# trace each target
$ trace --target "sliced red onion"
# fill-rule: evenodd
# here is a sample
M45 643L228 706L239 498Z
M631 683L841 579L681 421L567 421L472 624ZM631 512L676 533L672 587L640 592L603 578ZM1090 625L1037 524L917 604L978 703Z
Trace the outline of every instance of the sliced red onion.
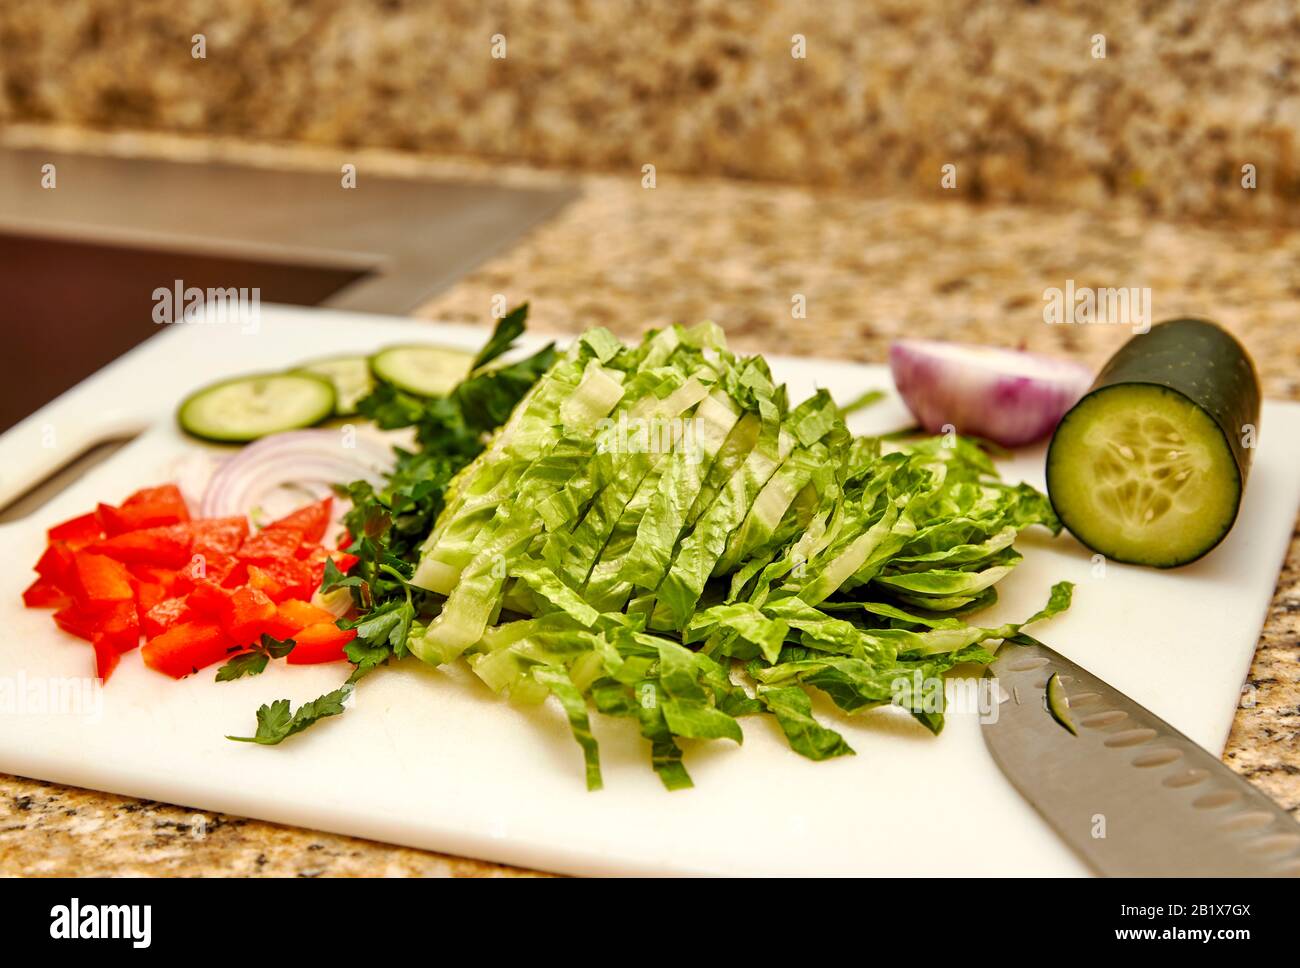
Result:
M312 604L329 612L337 618L341 618L351 610L353 603L350 588L336 588L329 593L322 593L318 588L313 594L311 600Z
M275 519L303 505L333 493L332 485L366 479L378 488L396 461L390 445L363 434L324 429L297 431L271 435L249 445L217 467L204 493L199 513L203 517L223 517L244 514L255 515L260 523ZM334 511L336 520L345 509L344 503L336 500Z
M1047 437L1068 409L1089 389L1094 376L1088 368L1078 363L1022 351L937 341L908 339L894 342L890 349L890 367L898 391L916 418L929 433L943 433L947 427L959 432L983 437L1006 446L1022 445Z

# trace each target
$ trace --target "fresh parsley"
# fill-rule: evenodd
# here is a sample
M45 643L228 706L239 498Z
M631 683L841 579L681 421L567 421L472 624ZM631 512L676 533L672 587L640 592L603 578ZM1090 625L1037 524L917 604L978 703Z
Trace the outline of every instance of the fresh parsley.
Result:
M353 687L347 684L314 700L302 704L296 712L292 711L289 700L281 699L261 706L257 712L257 730L253 737L226 736L231 740L241 742L251 742L263 745L277 745L285 739L325 718L342 714Z
M420 617L437 610L437 597L408 584L420 547L443 508L445 495L452 478L482 452L488 435L507 420L516 405L557 358L553 343L518 362L494 365L524 331L528 308L526 302L503 317L474 361L470 375L446 397L419 398L382 382L357 404L359 414L386 430L414 427L417 445L413 450L395 447L397 462L380 489L363 480L338 485L335 490L352 504L343 521L353 541L346 550L360 559L350 575L344 575L330 559L325 563L321 593L349 589L355 609L355 618L339 626L356 630L358 636L344 648L354 669L342 687L292 712L286 699L259 708L256 736L229 738L271 746L326 717L343 713L343 701L358 681L374 669L407 654L407 642ZM219 682L260 673L275 654L267 648L237 655L218 671Z
M230 681L246 676L258 675L264 671L270 659L286 657L296 645L293 639L277 640L268 634L263 634L259 643L252 646L250 650L235 655L218 669L215 678L217 682Z

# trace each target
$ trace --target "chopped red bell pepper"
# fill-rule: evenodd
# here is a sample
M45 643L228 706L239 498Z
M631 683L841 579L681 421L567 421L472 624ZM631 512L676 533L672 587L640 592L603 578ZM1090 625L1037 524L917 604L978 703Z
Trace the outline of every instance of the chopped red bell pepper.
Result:
M144 631L146 664L177 678L219 661L265 634L298 640L290 661L300 664L344 659L342 647L356 636L338 629L332 614L307 602L319 585L325 563L332 558L343 572L358 560L343 552L330 552L319 544L330 522L331 498L303 507L250 536L246 517L192 520L176 485L138 490L117 507L101 503L96 512L66 521L49 530L49 545L35 568L39 577L23 594L27 606L56 606L54 621L62 629L93 643L99 675L106 680L116 666L119 654L137 646Z
M140 637L140 627L137 608L134 603L120 602L106 608L103 613L95 615L92 641L99 636L112 644L119 652L126 652L138 646Z
M241 559L258 562L293 558L296 551L302 543L302 530L289 527L282 527L274 529L265 529L246 538L236 555Z
M171 503L139 503L118 508L102 503L98 505L96 513L103 530L107 536L112 537L130 531L185 522L189 519L188 511L182 503L178 506Z
M49 542L66 541L74 551L103 537L103 529L95 512L90 512L60 523L47 530L47 538Z
M83 639L90 641L95 630L96 623L95 618L84 611L76 605L72 604L56 611L53 617L56 625L64 631Z
M305 506L267 525L264 530L293 529L301 532L303 541L314 543L322 541L329 523L332 506L332 497L327 497L319 502Z
M291 664L314 664L348 659L343 647L355 638L357 634L355 630L341 630L332 622L319 622L305 627L292 636L295 642L294 649L287 655L287 662Z
M196 551L188 564L181 569L180 574L186 580L194 584L205 581L230 586L231 575L241 579L244 573L240 568L241 563L230 555L215 551L205 553Z
M136 491L123 501L122 507L142 505L156 505L169 504L184 511L188 518L188 510L184 499L177 485L170 483L157 486L144 488Z
M261 561L257 565L269 578L280 585L282 589L281 601L288 598L309 600L319 584L319 580L314 578L310 567L305 563L292 558L286 559Z
M54 612L54 621L63 631L91 642L97 636L104 636L120 651L127 651L139 644L139 622L134 602L118 602L93 611L88 611L74 604Z
M153 638L181 623L194 619L194 614L185 597L174 597L160 601L141 615L141 625L146 638Z
M50 607L61 608L70 604L72 599L56 584L48 578L38 577L23 593L23 600L26 607L35 608Z
M296 633L311 625L325 623L332 624L336 619L331 613L308 602L298 599L287 599L276 606L276 616L267 632L274 637L281 640L294 637Z
M73 550L65 540L55 540L47 548L35 566L35 570L40 576L65 589L70 588L73 575Z
M193 583L180 572L175 570L151 565L133 564L128 566L128 570L133 578L141 585L147 584L161 587L164 592L164 598L174 597L188 593L193 588Z
M229 586L243 583L244 575L235 556L248 534L248 521L243 516L193 521L188 525L193 536L191 548L191 562L184 571L194 581L205 579Z
M218 623L210 621L192 621L181 623L146 642L141 652L147 666L177 679L225 659L235 646L222 630Z
M111 557L126 563L143 564L161 567L179 568L190 560L192 537L186 524L179 524L141 529L117 535L91 545L88 550Z
M171 597L164 585L135 580L133 583L137 608L141 616L161 602Z
M188 523L194 550L200 552L218 552L228 555L235 555L249 533L248 520L242 516L221 518L193 520Z
M278 602L286 598L286 591L283 585L269 574L262 568L256 565L248 565L247 570L247 580L248 586L262 592L273 601Z
M225 576L222 580L222 586L229 589L233 589L244 586L247 582L248 575L246 562L238 561L229 561L229 568L226 572Z
M277 615L276 605L267 595L255 589L244 587L235 591L229 598L221 615L221 626L231 640L240 645L248 645L258 641L262 633L268 631Z
M129 573L121 562L105 556L83 551L74 553L75 593L80 604L87 609L133 599L133 591L131 587Z
M202 581L197 583L186 600L189 607L198 615L204 618L218 619L226 612L231 592L210 581Z
M102 633L97 633L93 636L92 643L96 660L96 675L102 682L107 682L119 663L121 653L109 636Z

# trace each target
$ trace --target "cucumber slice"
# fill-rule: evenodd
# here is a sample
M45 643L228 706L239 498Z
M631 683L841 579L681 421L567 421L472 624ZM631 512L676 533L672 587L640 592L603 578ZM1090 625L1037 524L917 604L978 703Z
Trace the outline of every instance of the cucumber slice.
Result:
M1047 710L1056 721L1070 733L1077 736L1077 730L1069 714L1069 704L1058 674L1053 673L1046 683L1045 700Z
M425 397L445 396L469 374L474 358L473 353L450 348L428 345L405 345L392 347L382 350L370 358L369 365L375 377L409 393Z
M182 429L193 436L217 442L243 443L274 433L309 427L329 417L335 410L336 394L332 383L325 378L307 373L283 373L241 376L204 387L187 397L178 408L177 419Z
M1090 392L1061 420L1048 450L1046 475L1049 495L1060 520L1083 544L1115 561L1174 568L1202 557L1220 543L1235 523L1253 451L1247 441L1258 427L1260 395L1254 366L1237 340L1214 324L1192 318L1165 322L1132 339L1106 364Z
M368 358L355 356L339 356L319 359L301 365L290 372L303 372L327 378L334 386L337 396L335 411L336 416L348 416L356 413L356 405L359 400L370 393L375 385Z

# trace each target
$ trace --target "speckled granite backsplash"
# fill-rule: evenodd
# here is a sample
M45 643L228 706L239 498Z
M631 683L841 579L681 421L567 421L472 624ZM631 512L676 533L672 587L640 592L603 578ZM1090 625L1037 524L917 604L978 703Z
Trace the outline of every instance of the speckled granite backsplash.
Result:
M0 6L0 121L55 121L91 126L210 133L345 146L393 147L435 154L463 154L589 169L701 173L849 187L868 193L939 197L943 165L955 165L956 193L972 199L1060 203L1100 210L1119 196L1157 215L1300 222L1297 128L1300 124L1300 7L1284 0L1154 3L915 0L795 2L714 0L656 4L626 0L441 0L437 3L349 0L315 4L243 0L9 0ZM204 35L206 58L191 56L194 35ZM1245 165L1254 166L1255 189L1242 187Z

